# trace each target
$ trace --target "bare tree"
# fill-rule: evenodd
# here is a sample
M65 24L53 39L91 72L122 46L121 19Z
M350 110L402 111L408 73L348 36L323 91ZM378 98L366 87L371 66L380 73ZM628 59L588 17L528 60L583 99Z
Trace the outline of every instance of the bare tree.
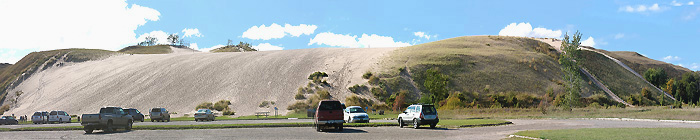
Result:
M170 34L167 39L169 40L167 41L173 45L177 44L180 40L180 39L179 35L175 34Z

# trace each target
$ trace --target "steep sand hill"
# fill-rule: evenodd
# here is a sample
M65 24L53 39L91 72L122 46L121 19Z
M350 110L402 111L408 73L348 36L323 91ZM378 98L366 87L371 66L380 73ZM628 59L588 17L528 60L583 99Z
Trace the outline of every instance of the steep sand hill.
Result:
M383 55L396 48L355 49L349 48L324 48L276 51L233 53L211 53L174 49L172 54L139 54L114 56L103 60L78 63L70 63L64 66L50 68L35 74L9 92L20 91L24 92L14 107L6 114L29 115L35 111L65 110L71 114L96 113L100 107L111 106L132 107L147 113L151 107L164 107L179 114L177 116L194 111L195 106L203 102L213 102L223 99L231 100L231 107L239 115L250 115L257 111L274 111L270 108L259 108L258 105L263 101L275 101L280 109L280 113L287 113L286 107L295 101L293 97L298 87L306 85L308 75L315 71L323 71L329 74L328 82L332 85L331 95L340 100L351 94L347 89L348 86L366 82L360 75L374 68Z

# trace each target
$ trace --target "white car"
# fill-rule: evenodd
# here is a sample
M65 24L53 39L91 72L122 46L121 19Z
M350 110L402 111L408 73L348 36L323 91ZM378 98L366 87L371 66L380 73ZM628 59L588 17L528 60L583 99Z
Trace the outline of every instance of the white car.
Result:
M32 115L31 120L34 124L38 124L47 123L48 121L48 112L38 112L40 111L36 112Z
M439 121L438 116L438 114L434 106L434 105L415 104L410 106L402 113L398 115L398 121L399 125L401 128L408 123L411 123L413 126L413 128L419 128L421 124L422 125L430 125L430 128L435 128L435 127Z
M60 123L67 122L67 123L71 122L71 117L64 111L52 111L49 113L48 122L51 123Z
M344 118L347 123L361 122L365 122L365 123L369 122L369 118L367 113L359 106L349 106L351 107L347 107L344 111Z

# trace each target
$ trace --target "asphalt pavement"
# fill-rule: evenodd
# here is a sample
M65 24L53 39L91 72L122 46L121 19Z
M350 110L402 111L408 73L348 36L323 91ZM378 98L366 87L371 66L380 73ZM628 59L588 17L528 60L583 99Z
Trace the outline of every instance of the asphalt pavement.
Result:
M121 131L114 133L102 133L100 130L93 134L85 134L84 131L20 131L0 132L0 139L276 139L385 139L502 139L516 132L526 130L561 129L590 128L664 128L668 127L691 128L700 128L697 123L670 122L658 121L630 121L587 119L515 119L510 121L514 124L501 126L467 128L451 129L442 128L434 129L424 128L420 129L389 127L346 127L342 132L317 132L310 127L261 128L208 129L172 130L145 130Z
M263 120L226 120L206 121L202 121L198 122L194 121L182 121L160 122L136 122L133 124L134 126L157 125L189 125L212 124L242 124L265 123L286 123L309 122L313 122L313 119L267 119ZM52 127L75 126L81 126L81 123L62 123L60 124L34 124L12 125L0 125L0 128L10 128L15 129L13 128L36 127ZM371 122L397 122L394 120L371 120Z

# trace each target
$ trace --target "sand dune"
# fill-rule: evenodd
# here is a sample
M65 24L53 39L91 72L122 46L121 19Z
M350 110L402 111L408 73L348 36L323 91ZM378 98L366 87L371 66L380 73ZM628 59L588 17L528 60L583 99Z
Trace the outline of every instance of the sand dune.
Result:
M35 74L9 92L24 91L15 107L6 114L29 115L35 111L56 110L64 110L72 114L93 113L98 111L100 107L109 106L134 107L147 114L149 108L164 107L180 115L194 111L196 105L203 102L213 102L223 99L232 100L232 109L239 115L250 115L257 111L272 111L272 108L259 108L258 105L263 101L275 101L281 113L287 113L286 106L295 102L294 97L298 87L306 85L308 75L315 71L325 71L330 75L328 81L332 86L331 95L342 100L351 93L347 90L348 86L366 82L360 75L374 68L382 56L396 48L355 49L349 48L317 48L313 49L234 53L210 53L175 49L172 54L124 55L114 56L103 60L69 64L61 67L53 67Z

